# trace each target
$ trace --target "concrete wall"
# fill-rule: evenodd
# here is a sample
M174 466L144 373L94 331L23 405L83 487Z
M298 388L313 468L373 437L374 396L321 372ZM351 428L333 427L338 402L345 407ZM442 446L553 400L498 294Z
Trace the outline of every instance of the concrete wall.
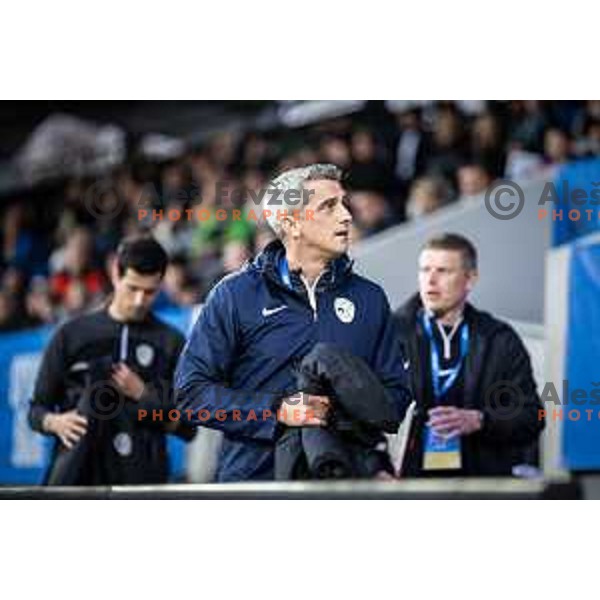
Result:
M387 293L393 308L399 307L417 288L417 259L420 247L432 235L447 231L462 233L475 243L480 257L480 280L471 300L478 306L502 318L541 324L544 320L544 304L545 254L550 246L550 220L538 220L538 200L544 185L543 180L521 184L525 195L525 204L521 213L511 220L497 220L486 210L483 196L454 204L418 222L403 224L357 244L352 253L356 261L357 270L381 284Z

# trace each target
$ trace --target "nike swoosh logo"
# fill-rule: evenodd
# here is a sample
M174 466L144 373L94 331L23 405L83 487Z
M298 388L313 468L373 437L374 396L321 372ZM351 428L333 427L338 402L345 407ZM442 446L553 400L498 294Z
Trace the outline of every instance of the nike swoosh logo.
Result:
M265 308L262 309L262 315L263 317L267 317L277 313L287 308L287 307L288 306L285 305L271 309Z

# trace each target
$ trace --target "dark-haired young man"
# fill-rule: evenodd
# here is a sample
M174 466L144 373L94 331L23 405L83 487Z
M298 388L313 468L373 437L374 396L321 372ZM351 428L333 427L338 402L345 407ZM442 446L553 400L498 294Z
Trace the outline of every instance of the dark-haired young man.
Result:
M120 245L110 273L114 292L106 306L71 320L59 327L46 349L36 383L29 414L30 426L41 433L55 436L57 440L47 478L49 485L94 485L160 483L168 481L168 466L165 433L168 429L185 436L187 432L178 426L170 427L166 415L171 407L171 378L185 338L177 331L151 315L150 309L160 287L168 262L164 249L151 236L124 240ZM139 420L137 411L143 407L151 415L153 410L162 410L163 418Z
M509 325L472 306L467 299L478 278L476 249L470 241L457 234L446 233L431 239L424 244L419 257L419 292L396 313L404 352L410 363L411 381L417 408L410 432L402 472L403 476L510 476L515 458L536 441L545 423L537 417L541 404L537 394L528 353L519 337Z

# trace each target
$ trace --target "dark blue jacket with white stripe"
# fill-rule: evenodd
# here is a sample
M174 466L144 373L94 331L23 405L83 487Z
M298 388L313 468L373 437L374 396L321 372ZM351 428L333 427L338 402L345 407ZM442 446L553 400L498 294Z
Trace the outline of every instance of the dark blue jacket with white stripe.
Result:
M403 418L409 399L400 346L386 296L379 286L353 272L351 262L346 255L334 261L318 280L314 290L308 290L298 273L292 272L287 286L280 269L286 257L282 243L275 240L257 258L239 271L223 279L211 292L179 360L175 378L177 408L193 422L222 430L225 434L217 476L219 481L268 480L273 478L274 443L279 430L276 419L276 410L282 398L296 392L294 368L317 342L328 342L344 348L365 360L397 402L398 420Z

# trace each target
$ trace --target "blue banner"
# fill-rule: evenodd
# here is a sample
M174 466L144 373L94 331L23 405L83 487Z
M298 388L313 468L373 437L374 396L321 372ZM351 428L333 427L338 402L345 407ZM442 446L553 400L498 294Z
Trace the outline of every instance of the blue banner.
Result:
M27 414L35 380L44 348L52 332L51 327L0 335L0 484L15 484L34 485L42 482L50 453L52 440L31 430L28 425ZM168 436L169 452L171 463L171 480L181 480L185 473L185 443L174 436ZM173 308L157 312L160 318L187 334L192 324L193 309Z
M573 244L570 269L569 290L569 309L567 333L566 379L568 383L569 403L565 405L565 397L561 407L563 414L563 462L565 467L572 470L600 470L600 244L595 245L585 244ZM584 398L576 398L577 390L582 390L578 395Z
M567 243L592 232L600 231L600 159L591 159L578 161L567 165L558 172L554 182L558 203L544 205L549 211L554 209L561 212L561 218L553 219L553 245L556 246ZM569 215L569 211L573 211L571 219Z

